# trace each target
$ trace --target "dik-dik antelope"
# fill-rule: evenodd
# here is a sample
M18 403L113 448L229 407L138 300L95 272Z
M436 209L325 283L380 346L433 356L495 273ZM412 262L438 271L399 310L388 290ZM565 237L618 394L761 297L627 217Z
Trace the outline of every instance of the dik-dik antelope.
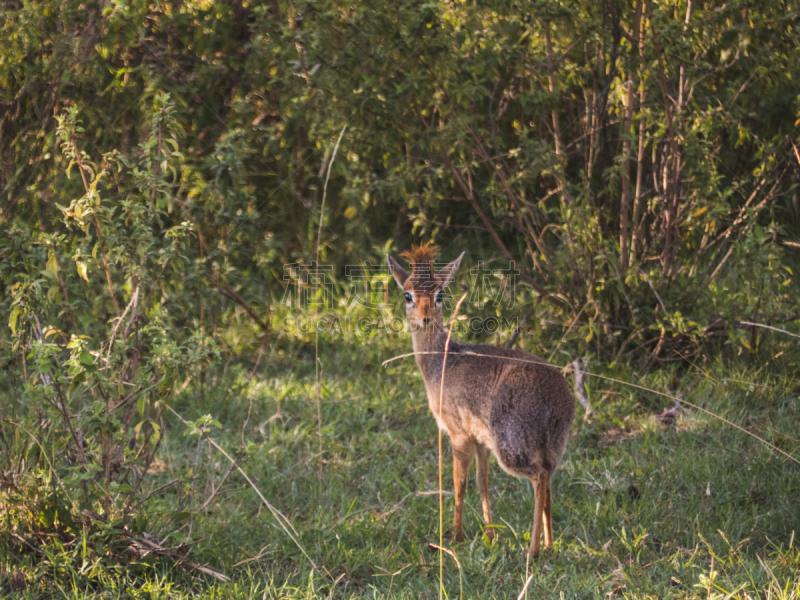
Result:
M477 482L489 539L494 539L488 487L489 455L493 453L502 469L513 475L530 479L535 492L535 507L531 542L528 553L538 558L543 527L545 548L553 542L550 478L563 458L574 413L574 401L568 385L560 371L533 354L485 345L460 344L450 339L445 366L444 359L447 334L443 326L442 301L445 287L453 281L464 253L435 274L434 269L435 247L425 244L402 254L412 266L411 276L390 256L386 256L393 276L404 292L406 311L411 329L416 362L424 379L430 408L442 430L449 436L453 450L455 503L453 537L456 542L463 540L462 517L468 470L473 457L477 454ZM440 402L443 370L444 374L443 394Z

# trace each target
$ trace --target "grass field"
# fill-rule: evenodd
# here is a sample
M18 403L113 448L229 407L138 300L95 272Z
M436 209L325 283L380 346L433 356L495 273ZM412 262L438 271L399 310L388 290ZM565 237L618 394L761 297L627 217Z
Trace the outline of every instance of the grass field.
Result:
M269 503L286 516L296 532L297 546L240 473L232 472L213 503L190 519L166 546L192 531L195 560L221 570L231 581L220 582L166 561L95 569L59 563L57 547L43 560L5 558L6 563L22 570L30 583L43 579L60 582L46 596L74 598L438 598L439 555L427 545L439 542L437 432L413 358L381 365L382 361L410 349L410 341L402 335L368 342L321 343L321 439L318 428L313 344L265 355L255 377L231 367L223 378L202 390L190 383L171 405L187 421L210 414L222 427L211 426L210 437L232 455L248 441L254 444L242 467ZM517 598L529 574L528 598L800 598L800 464L709 414L690 407L671 425L654 418L674 404L671 399L597 378L589 378L590 398L598 414L587 423L579 406L566 457L554 479L555 546L536 563L525 562L535 499L528 483L506 475L493 462L489 480L500 541L487 545L475 481L468 484L464 543L451 546L452 495L444 496L444 539L459 561L445 555L442 584L448 598ZM590 364L590 371L617 376L661 392L685 394L686 401L718 414L797 458L800 445L800 408L797 382L766 371L738 370L716 363L707 373L662 371L643 377ZM182 481L160 493L142 518L144 530L156 532L173 510L177 493L206 499L228 469L228 460L169 414L160 460L155 464L151 489L177 478ZM444 441L444 490L452 486L449 444ZM32 584L17 597L39 597L42 588Z

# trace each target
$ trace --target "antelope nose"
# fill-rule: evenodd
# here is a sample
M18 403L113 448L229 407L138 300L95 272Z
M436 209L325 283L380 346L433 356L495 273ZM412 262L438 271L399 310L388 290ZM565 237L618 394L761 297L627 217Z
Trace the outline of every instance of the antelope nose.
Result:
M423 326L424 325L429 325L432 320L430 317L426 317L422 319Z

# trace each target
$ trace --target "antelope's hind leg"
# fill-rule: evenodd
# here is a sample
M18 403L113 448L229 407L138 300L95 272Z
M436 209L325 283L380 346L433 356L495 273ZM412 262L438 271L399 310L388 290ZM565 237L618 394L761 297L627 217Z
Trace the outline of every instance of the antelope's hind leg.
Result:
M546 470L542 470L531 478L535 494L535 504L533 528L529 550L529 556L532 558L538 558L540 549L544 517L545 507L547 503L547 488L549 484L549 474Z
M490 450L486 447L482 445L478 445L476 449L477 459L476 478L482 504L482 510L486 526L486 533L490 542L494 542L495 532L493 528L489 494L488 477L490 454Z
M546 487L546 494L543 514L544 522L544 542L545 548L549 548L553 542L553 533L551 511L551 505L552 501L550 480L548 476Z

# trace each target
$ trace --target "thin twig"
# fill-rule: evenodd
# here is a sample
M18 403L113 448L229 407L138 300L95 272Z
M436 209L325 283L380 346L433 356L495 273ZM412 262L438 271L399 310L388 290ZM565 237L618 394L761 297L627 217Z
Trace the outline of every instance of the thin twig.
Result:
M442 158L442 162L447 166L450 171L482 221L487 230L494 240L497 246L507 260L513 261L513 257L492 225L484 210L478 204L473 190L463 179L448 157L446 152L442 149L440 153ZM529 284L536 292L562 309L570 308L569 303L563 299L549 292L531 276L522 269L519 274L522 280Z
M590 373L585 374L625 385L660 395L689 406L712 416L737 429L761 442L767 446L782 454L794 462L800 465L800 461L781 449L738 425L708 410L687 401L680 396L675 396L638 385L601 375Z
M79 331L74 314L71 308L68 294L61 272L60 266L58 266L58 257L54 250L53 256L58 267L56 270L56 275L63 295L66 303L66 310L70 316L72 322L75 335L79 335Z
M800 465L800 461L796 458L760 437L741 427L719 415L683 399L672 395L639 385L606 376L588 372L582 370L583 374L628 386L659 395L680 402L716 418L752 437L761 442L768 447L774 450ZM481 357L493 358L499 360L505 360L529 363L561 370L563 371L562 367L555 365L551 365L541 360L533 360L516 357L508 357L486 354L470 352L463 352L460 354ZM437 352L421 352L401 355L388 359L381 364L384 365L395 360L418 354L440 354Z
M237 465L236 468L274 516L279 525L300 550L310 563L313 569L318 573L320 573L319 569L297 539L288 528L291 528L296 533L290 521L284 515L268 502L261 492L241 467ZM235 462L233 458L212 439L205 433L205 432L201 432L206 441L221 453L231 462ZM188 425L188 422L181 417L172 407L167 405L166 408L172 412L183 424Z
M225 295L241 306L251 319L254 322L260 327L265 334L268 334L270 329L269 324L264 322L253 310L240 295L227 285L221 285L218 283L219 290Z
M481 354L468 351L460 351L459 354L466 355L491 357L506 360L513 360L541 364L555 369L562 370L562 367L555 365L551 365L541 358L539 362L532 360L516 357L509 357L494 355ZM400 359L420 355L435 355L442 354L442 352L436 351L424 351L420 352L415 352L407 353L395 356L382 362L381 365L385 366L389 363Z
M522 600L526 595L527 590L535 574L531 574L527 579L520 593L517 598L517 600Z
M443 393L447 358L450 340L452 335L452 331L460 306L468 294L465 292L458 301L452 314L444 349L444 353L440 383L440 392L437 421L442 422ZM441 427L438 428L438 472L439 494L439 546L443 548L443 498L442 491L443 487L442 482L443 477L442 448L442 432ZM444 588L443 585L443 557L440 553L440 574L439 597L441 600Z
M547 362L550 362L572 329L575 324L578 320L583 312L591 301L592 300L588 300L584 305L572 321L569 326L567 330L563 335L552 352Z
M315 363L316 385L316 398L318 429L318 449L319 453L318 472L318 479L321 490L323 456L322 455L321 381L320 365L318 345L319 336L319 332L315 326ZM321 201L318 232L316 247L315 274L318 283L319 279L319 258L325 201L326 201L328 182L341 139L347 127L346 123L339 135L332 154L327 170L326 178L323 188L323 196Z
M784 330L767 325L757 323L742 321L738 325L744 325L758 327L763 328L782 333L786 334L790 336L800 338L800 335Z
M717 275L720 271L734 250L734 246L731 247L715 269L706 282L705 281L704 287L708 285Z
M136 322L138 314L138 309L139 289L141 284L141 280L137 285L136 292L133 299L133 304L131 316L123 332L123 337L127 339L127 337L132 325Z
M320 210L320 220L318 230L316 253L317 261L319 260L319 252L321 237L321 233L323 221L322 217L323 217L325 203L329 178L338 148L343 135L348 125L345 125L340 133L333 151L331 159L328 166L325 182L323 188L323 195Z
M443 560L443 556L442 553L445 553L452 557L456 564L459 570L460 586L460 596L461 600L463 600L463 586L462 567L458 559L456 554L451 550L440 545L429 543L427 547L440 551L440 560Z
M45 397L52 406L61 413L62 417L67 425L76 448L78 459L81 465L85 466L87 462L83 450L83 439L78 434L73 426L69 413L66 406L66 401L57 377L57 371L54 371L52 375L42 374L40 380L46 393L48 386L52 385L58 395L58 400L50 396L45 393ZM34 332L37 338L41 343L45 340L42 328L37 315L32 315L36 325ZM84 481L84 492L86 485Z
M585 409L584 420L588 422L590 417L596 414L596 412L589 402L586 391L584 379L585 370L589 362L588 358L576 358L572 363L574 373L575 387L575 392L581 404Z
M221 492L222 488L232 471L239 465L239 460L243 457L239 456L230 466L227 471L224 475L219 484L212 492L211 494L203 504L202 506L198 508L195 512L197 513L201 512L207 508L215 498Z
M640 269L639 271L645 278L651 288L659 303L664 313L665 319L668 315L668 312L663 301L657 291L651 279L648 274L644 271Z
M50 459L45 449L42 445L37 436L22 425L9 419L7 423L14 426L28 434L31 438L39 447L42 455L45 459L53 475L53 477L58 483L65 495L65 499L72 502L73 508L75 507L75 502L71 500L70 496L65 487L61 478L58 474L50 460Z
M140 284L137 284L133 295L130 302L127 305L121 316L118 319L111 334L106 359L106 363L109 364L111 349L116 337L117 332L122 322L130 309L136 305L138 299ZM129 326L125 328L124 333L126 338ZM135 315L135 308L134 313Z
M522 327L532 315L536 308L536 303L534 299L534 303L518 324L511 336L507 341L504 348L508 349L512 348L516 340L520 334Z
M410 497L421 497L437 495L444 496L454 496L454 492L446 491L433 490L429 491L420 491L408 493L396 502L390 504L388 508L375 517L379 521L386 518L398 510L403 503ZM369 512L377 512L376 508L367 506L366 508L351 512L340 518L328 527L330 529L338 527L352 517Z
M275 550L265 551L268 547L263 548L261 552L255 557L248 559L243 560L232 565L234 568L247 563L259 560L264 556L271 554L274 554Z
M115 309L116 316L120 316L119 306L115 295L109 266L105 252L105 241L103 237L102 228L95 211L93 214L93 220L100 245L100 251L103 262L103 267L106 275L108 287ZM86 177L82 154L78 147L73 135L71 135L70 140L75 158L75 162L78 166L79 172L81 176L85 191L85 198L92 200L94 193L93 187L99 180L100 175L95 175L92 186L91 187Z
M251 371L248 376L248 380L252 380L255 375L260 364L261 359L263 355L265 346L268 338L265 337L260 346L256 361Z
M189 544L182 544L173 548L166 548L144 537L139 538L132 538L128 548L129 551L141 558L151 553L160 556L166 556L173 560L177 565L185 564L191 568L211 576L223 582L229 581L228 577L222 573L206 565L196 562L185 557L177 557L173 554L178 550L186 548Z
M129 512L134 512L142 505L152 497L157 494L172 486L173 485L182 481L181 479L174 479L160 486L152 491L146 496L141 500L137 502L134 506L130 508Z

